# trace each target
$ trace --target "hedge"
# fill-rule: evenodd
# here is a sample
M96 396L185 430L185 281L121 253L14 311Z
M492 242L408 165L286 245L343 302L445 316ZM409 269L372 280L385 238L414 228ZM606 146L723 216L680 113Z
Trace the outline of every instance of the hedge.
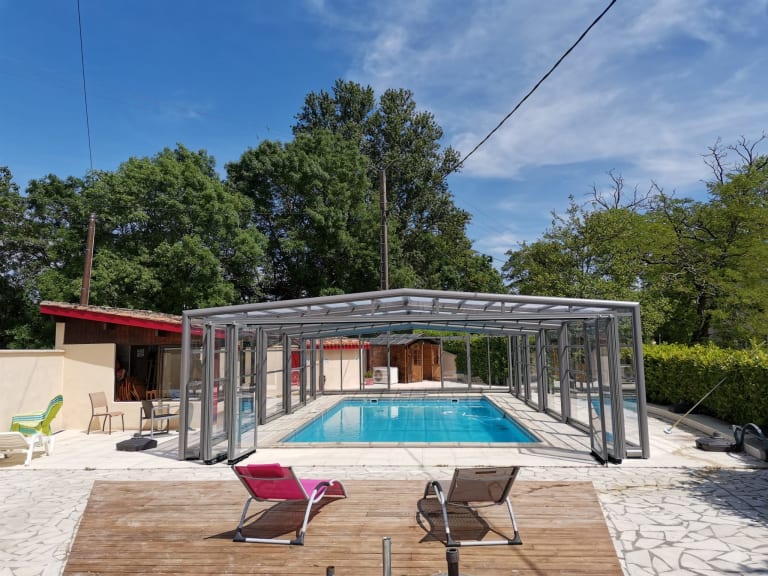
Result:
M688 408L699 402L724 376L725 381L701 403L696 412L709 414L728 423L740 425L753 422L761 426L768 424L768 351L758 346L742 350L719 348L713 345L686 346L685 345L645 345L644 350L644 361L647 398L650 403L665 405L684 405Z

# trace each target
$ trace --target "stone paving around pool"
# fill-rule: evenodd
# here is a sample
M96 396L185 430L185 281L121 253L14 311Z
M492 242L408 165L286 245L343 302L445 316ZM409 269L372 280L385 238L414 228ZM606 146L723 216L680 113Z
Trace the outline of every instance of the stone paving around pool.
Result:
M301 475L336 477L342 479L449 479L455 466L517 464L524 466L520 478L525 480L592 481L597 493L624 572L627 576L673 575L768 574L768 464L746 455L697 451L694 438L703 435L681 427L665 435L669 422L650 417L651 458L647 460L626 460L620 465L601 466L590 456L588 439L570 427L560 424L543 414L525 410L515 404L517 418L547 436L547 446L465 447L402 446L374 447L282 447L278 442L289 422L312 418L323 406L327 396L303 410L260 428L259 449L247 461L276 462L294 466ZM31 465L25 468L22 455L0 460L0 576L60 575L94 480L164 481L235 480L226 464L205 465L198 462L177 460L178 438L174 435L162 439L157 449L141 452L117 452L114 444L133 435L128 432L86 435L84 431L67 430L57 434L54 455L36 454Z

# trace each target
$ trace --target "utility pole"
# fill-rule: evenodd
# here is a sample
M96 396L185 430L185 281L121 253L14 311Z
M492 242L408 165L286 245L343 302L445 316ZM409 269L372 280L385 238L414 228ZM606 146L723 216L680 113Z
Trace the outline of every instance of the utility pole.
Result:
M389 273L388 250L388 234L387 211L387 194L386 173L384 167L380 171L379 186L380 184L380 240L381 262L381 290L389 290Z
M96 219L96 216L93 212L90 216L88 230L84 269L81 291L80 305L88 305L89 301L90 282L93 256Z

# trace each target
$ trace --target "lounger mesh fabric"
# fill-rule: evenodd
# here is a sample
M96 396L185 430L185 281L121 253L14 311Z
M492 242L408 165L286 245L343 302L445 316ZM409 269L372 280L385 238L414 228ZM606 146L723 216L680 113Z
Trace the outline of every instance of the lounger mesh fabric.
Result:
M341 482L334 480L300 479L296 476L291 467L287 467L276 464L251 464L242 466L235 465L232 469L249 493L233 541L240 542L302 545L309 521L312 508L325 497L346 498L346 490ZM261 538L252 538L243 536L243 526L247 517L248 508L253 500L265 502L283 502L298 501L307 503L302 525L297 531L297 537L293 539Z
M519 467L484 467L482 468L459 468L455 469L449 490L445 493L439 481L430 481L425 488L424 498L428 498L431 491L435 494L441 506L447 546L517 545L522 544L509 495L520 469ZM513 537L502 540L454 540L451 534L448 509L450 505L473 509L486 506L499 505L506 505L514 532Z

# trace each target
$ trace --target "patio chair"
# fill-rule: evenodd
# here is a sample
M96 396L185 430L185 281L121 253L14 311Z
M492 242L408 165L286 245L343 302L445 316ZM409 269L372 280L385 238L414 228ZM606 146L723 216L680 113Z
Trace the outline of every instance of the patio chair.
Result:
M0 432L0 453L7 457L11 453L21 452L26 454L25 466L29 465L32 459L34 450L38 446L45 449L47 454L49 452L48 448L49 444L41 433L37 432L31 435L26 435L14 430L10 432Z
M481 468L456 468L447 495L438 481L430 481L425 488L424 499L428 499L430 491L434 491L442 510L442 514L445 528L446 546L517 545L522 544L509 495L520 469L519 467L483 467ZM478 508L506 504L515 536L501 540L454 540L450 531L448 506L457 506L474 511Z
M91 404L92 414L87 429L87 433L89 435L93 419L104 417L104 421L101 428L103 433L108 419L109 422L109 433L111 436L112 422L112 417L121 416L122 428L124 432L124 412L114 410L110 411L108 405L106 395L104 392L97 392L95 393L89 393L89 396Z
M237 542L303 545L305 535L313 507L326 497L339 498L347 498L344 486L339 481L333 480L299 479L291 468L275 464L251 464L242 466L233 465L233 470L249 494L244 507L233 541ZM307 502L301 526L297 531L297 537L291 540L287 539L244 537L243 530L249 505L254 500L265 502Z
M142 406L140 413L139 430L139 436L143 435L144 422L149 420L150 424L149 433L149 437L153 438L155 433L162 434L166 434L170 433L170 420L179 416L177 413L170 413L170 406L157 406L150 400L141 400ZM165 421L161 428L156 429L156 423Z
M27 435L33 435L39 432L47 436L51 436L51 423L63 405L63 395L56 395L49 403L46 409L41 411L19 414L12 416L11 425L11 431L18 432Z

